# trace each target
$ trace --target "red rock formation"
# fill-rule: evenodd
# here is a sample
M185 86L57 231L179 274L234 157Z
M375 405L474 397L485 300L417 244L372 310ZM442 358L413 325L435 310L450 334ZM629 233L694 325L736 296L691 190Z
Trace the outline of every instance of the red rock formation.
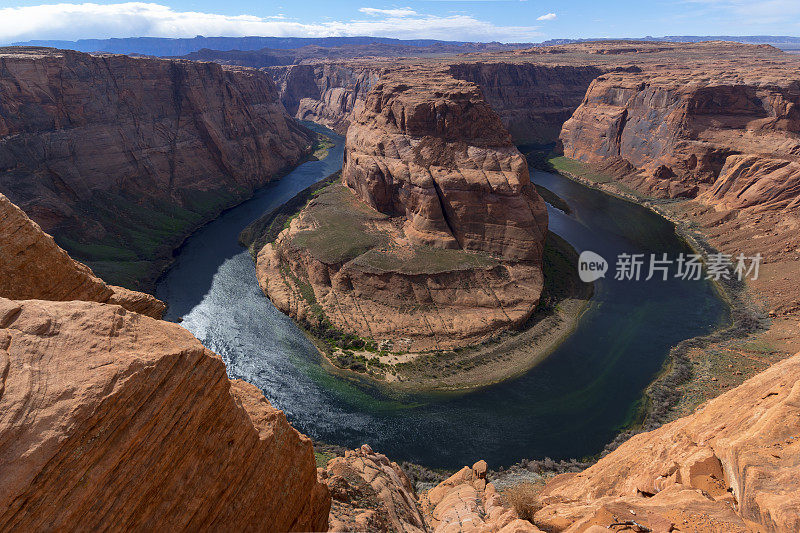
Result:
M38 225L27 217L23 211L9 201L4 195L0 194L0 268L0 297L19 300L28 299L57 300L61 301L78 300L113 303L121 305L129 310L160 319L165 309L164 303L150 295L114 286L107 285L86 266L74 260L56 244L51 236L43 232Z
M98 529L317 531L326 529L330 503L327 488L317 482L312 443L288 424L282 412L272 408L257 388L241 381L229 381L222 361L180 326L147 318L117 306L87 302L14 301L0 298L0 489L0 529L10 531Z
M132 281L153 276L159 270L146 262L166 258L185 235L209 217L240 200L304 157L311 143L310 134L291 119L280 104L274 84L267 75L257 71L215 64L112 56L95 56L76 52L14 47L0 50L0 190L64 245L75 257L89 262L104 276ZM107 260L115 261L115 269L108 268ZM120 263L129 265L121 274Z
M768 208L784 208L797 197L796 168L800 142L795 138L800 129L800 118L795 111L800 99L791 78L754 80L747 84L714 79L715 73L704 79L661 71L651 72L605 74L593 82L582 105L564 125L561 136L565 156L586 162L604 164L617 159L626 161L638 173L625 179L640 189L658 196L693 196L707 191L703 198L717 205L744 207L759 205Z
M414 489L410 481L400 467L385 456L374 452L367 444L358 449L346 452L345 457L337 457L328 462L327 467L321 471L321 477L329 488L332 500L330 519L330 531L396 531L408 533L422 532L426 531L425 523L419 510Z
M458 533L462 532L491 533L536 533L541 531L528 521L520 519L514 510L505 507L499 494L491 483L487 483L486 477L487 463L482 460L475 463L471 468L466 466L446 480L422 495L421 502L430 530L436 533Z
M526 162L513 145L508 134L475 85L445 78L424 82L415 79L413 86L398 80L379 83L369 95L363 108L356 116L348 132L342 180L369 205L383 213L404 216L407 220L404 229L410 241L437 247L483 251L511 260L540 261L547 224L547 215L544 203L530 184Z
M482 341L525 322L533 312L542 290L541 260L547 223L546 206L530 184L526 162L475 85L447 77L437 79L381 82L374 88L348 130L343 181L354 192L335 184L313 199L276 241L265 246L258 255L257 270L261 287L281 310L315 328L330 327L388 343L390 351L416 351L464 346Z
M287 111L298 119L312 121L326 126L341 134L345 132L350 122L351 114L359 102L363 102L367 94L386 69L380 66L354 66L349 63L334 63L293 65L282 67L274 67L263 69L273 77L278 88L281 100Z
M766 531L787 532L800 530L800 373L799 354L776 365L699 408L696 413L666 425L654 431L637 435L582 473L560 475L547 484L540 498L544 508L535 515L535 523L554 531L582 531L591 524L607 526L614 517L634 520L654 531L669 531L670 526L680 530L725 531Z
M449 71L455 78L473 82L480 87L487 101L498 115L516 144L546 144L557 141L563 124L579 106L592 80L605 71L595 66L540 65L533 63L489 62L470 63L457 63L449 66Z

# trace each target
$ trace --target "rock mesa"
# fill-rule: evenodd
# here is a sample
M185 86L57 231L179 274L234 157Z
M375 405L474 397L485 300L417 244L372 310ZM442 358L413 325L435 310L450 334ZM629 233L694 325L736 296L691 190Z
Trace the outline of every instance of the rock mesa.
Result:
M547 225L546 207L530 183L527 165L476 85L446 77L434 80L382 81L373 88L348 129L342 185L333 185L313 199L276 241L265 246L257 257L260 284L279 309L314 327L324 323L346 332L388 343L393 351L444 349L480 342L500 332L523 324L532 314L542 290L541 261Z

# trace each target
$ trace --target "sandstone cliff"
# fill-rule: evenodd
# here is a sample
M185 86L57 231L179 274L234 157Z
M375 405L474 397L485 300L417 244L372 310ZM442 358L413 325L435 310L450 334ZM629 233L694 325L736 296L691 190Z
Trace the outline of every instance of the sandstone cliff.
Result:
M363 101L370 90L387 68L379 66L359 66L332 62L334 63L295 65L263 69L274 78L280 94L281 101L288 112L298 119L312 121L326 126L341 134L346 131L356 104Z
M261 72L216 64L111 56L95 56L76 52L34 48L7 48L0 50L0 191L27 213L75 257L89 264L106 279L131 285L140 280L150 280L159 270L153 261L166 259L186 234L212 215L244 198L286 168L295 164L307 153L312 137L286 114L271 78Z
M107 285L86 266L74 260L56 244L51 236L43 232L37 224L28 218L23 211L9 201L4 195L0 194L0 297L19 300L34 299L67 301L76 300L116 303L129 310L160 319L165 309L164 303L150 295L133 291L120 287Z
M800 354L776 365L699 408L695 414L678 420L653 431L635 436L583 473L560 475L547 484L541 496L542 510L535 514L535 523L555 531L582 531L591 524L606 526L613 517L635 521L656 531L668 531L670 526L680 530L725 531L746 531L755 530L788 532L800 530L800 362Z
M488 102L499 116L516 144L545 144L557 141L563 124L580 105L590 83L605 70L594 66L541 65L533 63L488 62L458 63L449 66L449 71L455 78L473 82L479 86Z
M638 73L616 73L603 75L592 83L581 106L564 125L561 136L565 155L585 162L606 164L611 160L621 160L636 172L625 179L641 190L657 196L695 196L702 193L702 199L720 207L733 208L759 206L770 209L786 208L796 202L798 191L798 161L800 122L797 107L800 102L800 94L791 75L784 78L728 79L722 71L703 78L678 73L645 71Z
M271 407L258 389L246 383L228 380L223 362L180 326L128 312L119 306L86 302L15 301L0 298L0 472L0 530L27 530L124 529L309 531L325 529L329 506L328 490L317 482L311 441L288 425L283 413Z
M278 308L316 328L328 326L387 344L394 352L452 348L478 342L525 322L533 312L542 290L541 258L548 219L544 203L530 184L526 163L475 84L445 78L411 81L387 80L376 84L348 130L342 185L332 185L314 199L276 240L263 248L257 259L260 284Z

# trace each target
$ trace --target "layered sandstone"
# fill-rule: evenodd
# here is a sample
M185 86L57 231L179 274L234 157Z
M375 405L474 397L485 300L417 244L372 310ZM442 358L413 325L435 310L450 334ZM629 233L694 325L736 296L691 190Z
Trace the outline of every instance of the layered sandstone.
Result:
M351 115L357 104L363 102L371 88L380 78L386 67L376 66L354 66L344 63L324 63L320 64L306 64L267 68L265 69L275 80L282 102L287 111L298 119L312 121L326 126L341 134L345 133L350 122Z
M637 435L582 473L560 475L548 483L541 495L542 510L535 514L535 523L552 531L582 531L591 524L606 526L614 519L634 520L653 531L688 530L717 531L800 531L800 369L800 354L774 366L699 408L695 414L678 420L651 432Z
M800 122L797 110L800 94L793 77L788 73L782 77L754 70L745 75L742 64L737 66L741 72L714 69L705 76L666 69L604 74L592 83L581 106L563 126L561 137L565 156L589 163L605 164L617 159L633 171L625 180L646 193L662 197L697 196L714 205L729 208L760 206L767 209L782 209L790 206L797 196L797 180Z
M590 83L605 70L594 66L541 65L532 63L491 62L453 63L448 70L455 78L473 82L479 86L488 102L499 116L516 144L547 144L557 141L563 124L580 105Z
M465 533L469 532L480 533L536 533L541 531L528 521L520 519L515 511L505 506L502 498L493 485L486 480L487 463L482 460L477 462L471 467L466 466L446 480L422 495L421 502L430 530L436 533Z
M395 352L451 348L479 342L528 320L542 291L541 260L547 224L546 206L530 184L526 162L475 85L445 77L433 80L383 81L375 86L348 129L342 185L334 185L312 200L275 242L266 245L257 257L260 284L278 308L316 328L329 327L379 341Z
M12 47L0 50L0 191L36 221L76 258L87 262L106 278L131 283L153 277L158 270L151 262L166 259L187 233L221 210L247 197L251 192L303 158L311 143L311 135L286 114L271 78L261 72L209 63L95 55L49 49Z
M254 385L228 380L223 361L178 325L157 321L113 305L84 302L15 301L0 298L0 391L0 528L5 530L144 529L270 530L324 530L330 505L327 489L317 482L312 443L288 424L282 412L273 408Z
M164 303L150 295L106 284L86 266L74 260L47 234L20 209L9 201L4 195L0 194L0 271L0 297L19 300L32 299L65 301L76 300L115 303L129 310L160 319L165 309Z
M366 444L360 448L348 451L343 457L337 457L329 461L325 469L321 471L321 478L330 490L332 502L329 524L329 531L394 531L406 533L421 533L428 530L418 507L417 497L413 486L401 468L384 455L375 452Z

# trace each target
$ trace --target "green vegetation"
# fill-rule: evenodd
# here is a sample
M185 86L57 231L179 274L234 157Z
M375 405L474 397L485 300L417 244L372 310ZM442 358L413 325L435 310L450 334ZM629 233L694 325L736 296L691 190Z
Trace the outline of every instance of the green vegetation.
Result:
M247 191L241 188L230 190L200 191L184 191L180 202L145 200L121 193L97 193L87 206L78 208L86 211L85 219L96 221L110 232L99 238L89 239L82 228L67 228L59 232L57 242L76 259L85 263L108 283L136 288L154 280L160 271L159 258L163 261L188 233L205 221L215 216L225 208L242 200L247 196Z
M334 147L335 143L328 137L320 134L319 133L312 147L312 153L309 159L312 160L324 160L329 154L330 149Z
M336 457L335 453L324 451L318 451L315 445L314 457L315 455L316 468L325 468L330 460Z
M571 214L571 210L568 204L559 196L542 185L534 184L539 195L549 204L567 214Z
M376 221L387 220L387 216L378 212L359 201L351 191L341 184L333 184L319 191L304 213L304 220L313 225L313 229L303 230L292 236L294 244L309 251L313 256L323 262L330 264L344 263L355 258L373 248L388 244L388 238L371 227Z
M372 249L359 256L354 262L363 268L380 272L400 272L406 274L430 274L440 272L472 269L477 268L490 268L499 264L496 259L484 253L435 248L430 246L414 246L407 249L390 249L384 250Z
M597 184L614 182L614 178L608 174L596 171L589 166L579 161L562 156L550 155L547 159L547 161L555 171L560 172L574 174L584 178Z
M288 228L291 222L308 203L312 199L324 188L338 181L341 177L341 172L336 172L305 189L290 200L271 212L267 213L250 224L241 232L238 239L240 244L249 248L251 255L255 256L267 243L274 241L282 230Z

